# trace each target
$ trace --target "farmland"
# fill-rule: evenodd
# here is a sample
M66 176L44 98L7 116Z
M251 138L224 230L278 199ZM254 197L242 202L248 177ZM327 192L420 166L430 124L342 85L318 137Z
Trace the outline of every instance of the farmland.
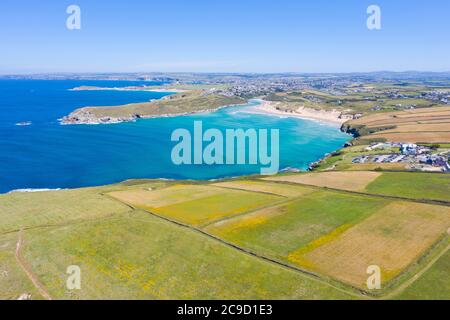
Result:
M344 125L347 131L356 130L360 139L378 141L404 142L427 143L444 143L450 141L450 107L435 107L430 108L407 110L395 112L372 114L367 115L359 119L350 121Z
M343 129L356 133L355 145L333 153L315 168L318 172L284 174L268 177L251 176L219 181L181 181L135 180L101 187L30 193L10 193L0 197L0 299L16 299L20 297L45 298L31 277L36 278L53 299L358 299L449 298L448 273L450 233L450 177L442 173L387 172L380 170L410 170L400 163L354 163L353 159L362 155L395 154L400 152L398 144L380 150L367 148L371 140L411 142L425 142L432 148L431 153L444 153L450 139L448 129L450 109L414 95L417 87L387 88L376 86L358 89L371 90L372 94L353 92L350 87L344 95L331 95L315 90L273 94L266 99L281 102L280 109L288 111L302 106L328 110L338 109L345 115L356 118L343 125ZM243 100L195 90L176 94L162 100L118 107L85 108L75 112L85 112L94 119L109 117L114 119L180 114L213 109ZM66 268L76 264L82 271L82 287L79 291L66 289ZM371 265L378 265L381 271L382 289L377 292L366 287L367 269ZM408 97L400 99L389 98L386 90ZM17 243L20 247L22 260L17 257ZM356 119L358 112L364 115ZM29 270L25 273L24 262Z
M317 191L293 201L274 207L267 208L248 214L207 226L206 231L232 242L250 249L287 261L289 253L329 233L338 228L351 225L365 218L375 211L386 205L384 200L374 199L358 196L350 196L328 191Z
M363 191L368 184L380 176L382 174L375 172L367 171L365 172L333 172L309 174L304 174L284 176L272 178L267 178L267 180L297 183L308 185L346 190L355 191Z
M450 208L446 207L423 205L400 202L394 202L380 210L361 223L338 235L327 236L326 241L319 239L314 243L293 253L289 259L309 266L318 271L330 275L359 287L364 287L367 277L366 270L369 265L377 265L382 269L382 281L388 281L397 275L416 259L430 246L445 234L450 223Z
M273 195L226 189L217 188L209 186L184 185L182 186L175 186L153 192L138 190L137 192L133 191L115 192L111 193L110 195L129 204L178 221L194 225L199 225L210 222L217 219L242 213L280 200L283 198Z
M433 298L431 287L421 277L436 279L445 272L446 254L441 244L449 240L450 206L433 204L432 200L448 201L448 179L446 175L417 173L343 172L323 172L319 173L281 175L266 180L257 177L212 182L197 182L137 180L102 187L31 193L14 193L1 196L0 213L3 220L0 242L0 299L15 299L24 294L34 299L43 299L14 257L20 228L24 237L22 256L42 285L54 299L214 299L341 299L390 297ZM371 263L381 266L383 291L373 292L365 287L366 269ZM65 286L66 268L70 265L79 265L83 273L82 290L70 291ZM383 194L421 200L430 204L387 197ZM434 264L429 263L433 257L439 257ZM411 179L417 182L405 187ZM441 290L448 292L444 284Z
M438 200L450 202L450 176L445 174L395 172L384 172L384 173L369 171L331 171L329 172L323 172L304 174L297 174L266 178L268 180L302 184L343 190L382 195L415 199L421 199Z
M328 111L335 110L341 111L345 114L372 114L376 115L405 109L414 108L420 109L425 108L440 107L445 105L427 100L420 97L420 93L428 89L423 86L412 86L399 88L395 86L385 86L377 84L363 86L357 90L351 86L342 88L341 94L332 94L322 91L309 89L301 91L294 90L290 92L274 93L265 97L266 100L280 103L280 109L287 111L294 111L301 107L311 108L317 110L324 110ZM393 93L397 98L392 97Z
M450 202L450 176L445 174L408 173L397 172L399 173L385 173L367 186L366 192L387 195L394 195L407 198L441 200Z
M296 197L305 195L314 191L309 188L301 186L295 186L273 183L263 182L256 180L243 180L241 181L234 181L224 182L213 184L213 186L251 191L273 194L286 197Z
M395 298L400 299L419 299L424 300L431 299L448 300L450 293L450 281L448 281L448 270L450 270L450 251L447 251L444 255L439 258L420 278Z
M25 233L27 244L25 250L25 258L32 262L33 269L55 299L214 299L247 298L262 299L271 297L286 298L349 298L349 296L336 290L332 290L326 285L277 266L265 263L241 253L187 229L180 228L145 213L137 211L130 215L112 217L92 223L80 223L64 227L30 231ZM65 287L65 271L68 265L79 265L83 272L82 290L68 291ZM277 277L277 284L269 280Z
M124 213L130 210L129 208L120 203L104 197L99 194L93 189L88 188L86 189L53 191L42 193L15 193L7 195L0 195L1 206L0 215L0 232L4 233L19 230L21 227L26 228L31 228L44 225L54 225L87 219L93 219L102 218L115 213Z

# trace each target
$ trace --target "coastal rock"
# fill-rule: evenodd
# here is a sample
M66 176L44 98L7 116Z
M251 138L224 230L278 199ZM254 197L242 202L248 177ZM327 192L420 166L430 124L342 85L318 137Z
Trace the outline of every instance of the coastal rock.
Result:
M67 116L63 117L60 121L60 123L65 125L86 124L112 124L117 123L134 121L142 116L135 114L128 117L119 117L119 118L107 116L105 117L98 117L88 110L83 108L78 110L77 110Z

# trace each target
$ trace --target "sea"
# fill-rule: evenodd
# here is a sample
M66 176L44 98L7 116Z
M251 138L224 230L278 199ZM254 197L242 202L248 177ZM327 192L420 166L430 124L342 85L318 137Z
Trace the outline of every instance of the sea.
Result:
M144 85L161 85L161 82L128 81L36 80L0 80L0 194L14 190L61 189L94 186L116 183L129 179L147 178L209 180L260 173L261 165L175 165L172 161L171 154L176 142L171 141L172 132L179 128L193 131L194 121L202 121L204 130L215 128L223 132L227 129L279 129L280 141L280 169L293 168L305 171L310 164L342 146L351 137L340 131L337 125L317 121L244 112L259 102L253 100L242 106L231 106L214 112L182 116L146 119L123 123L103 125L61 125L59 119L78 108L86 106L112 106L160 99L169 93L137 91L70 91L77 86L121 87Z

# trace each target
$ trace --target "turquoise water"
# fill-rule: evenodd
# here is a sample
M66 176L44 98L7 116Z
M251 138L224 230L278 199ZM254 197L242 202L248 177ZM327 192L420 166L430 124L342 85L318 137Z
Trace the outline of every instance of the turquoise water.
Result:
M59 124L58 119L82 106L120 105L126 103L147 101L160 98L166 94L149 92L99 91L68 91L68 89L82 85L116 87L142 84L145 82L111 81L70 81L2 80L0 86L0 193L15 189L36 188L70 188L108 184L132 178L210 179L256 173L260 171L260 165L174 165L171 160L171 150L176 143L170 141L172 131L178 128L185 128L192 131L194 121L202 120L204 129L216 128L222 131L226 129L280 129L280 169L288 167L303 169L324 155L341 147L350 137L334 126L307 120L259 115L239 112L243 107L229 107L213 113L166 118L140 120L136 122L107 125L89 125L63 126ZM30 126L17 126L16 122L31 122ZM160 83L145 83L149 85Z

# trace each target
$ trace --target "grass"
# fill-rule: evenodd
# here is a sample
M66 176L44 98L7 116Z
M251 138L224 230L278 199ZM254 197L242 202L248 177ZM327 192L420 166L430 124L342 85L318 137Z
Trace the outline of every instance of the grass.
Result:
M324 159L314 168L314 171L331 171L329 170L338 171L373 171L376 169L380 169L388 171L408 171L407 167L405 163L370 163L356 164L352 162L354 158L366 155L386 154L401 153L398 147L391 147L382 149L368 150L364 150L369 145L357 145L344 148L332 154L331 156Z
M351 164L343 163L336 166L336 169L344 171L400 171L409 171L404 163L373 163L355 164Z
M363 287L366 276L364 267L369 263L382 265L384 284L388 283L386 294L399 283L405 283L421 269L423 255L436 256L441 247L435 249L434 242L450 228L449 207L394 200L346 191L330 191L320 185L378 194L421 199L449 200L449 176L442 174L416 173L382 173L377 177L365 172L324 172L322 173L279 175L279 179L307 178L318 186L311 187L297 184L259 180L238 179L217 183L167 182L151 180L131 180L111 186L35 193L14 193L0 196L0 299L15 299L24 293L31 293L34 300L41 298L15 261L14 252L19 228L25 228L23 255L52 296L57 299L345 299L352 298L333 286L355 292L344 284ZM399 297L433 297L433 288L441 277L446 282L445 269L447 262L442 258ZM65 287L67 266L76 264L82 268L82 291L69 291ZM270 262L262 257L270 258L291 266L309 270L319 275L320 281ZM183 227L150 214L141 209L193 226L213 235L215 240L193 228ZM255 253L261 257L251 256L226 244L222 240ZM362 147L351 147L341 155L359 152ZM448 289L443 285L443 293L437 292L436 297L441 297ZM420 280L431 278L429 284Z
M61 299L306 299L349 299L349 296L329 286L306 277L300 274L247 255L198 233L151 216L147 213L137 211L132 214L106 218L101 221L75 224L63 227L29 231L25 233L27 244L25 251L26 260L32 261L33 269L54 298ZM67 291L65 287L67 265L80 265L82 278L81 290Z
M446 142L450 141L450 131L442 132L436 132L411 132L385 133L383 132L371 135L369 136L373 139L382 138L392 142L406 142L417 143L430 142L437 143Z
M406 90L400 90L397 88L379 88L382 89L371 93L356 93L349 90L346 95L333 95L323 92L315 90L296 91L285 93L270 94L264 98L270 101L282 102L281 108L287 110L295 110L301 106L323 110L340 110L346 112L355 113L374 114L393 111L410 106L414 106L417 108L427 108L439 106L439 104L420 98L418 90L424 90L424 87L418 88L411 87ZM406 99L390 99L385 92L394 90L401 94L406 94L413 97ZM380 108L375 112L374 107Z
M315 270L356 286L364 288L368 276L366 272L368 266L373 265L380 266L382 273L382 282L383 286L403 271L446 233L450 225L450 208L445 206L439 206L405 202L394 202L380 210L360 223L334 235L326 235L324 240L320 239L311 245L292 254L291 259L302 265L307 266Z
M240 181L234 181L224 182L213 184L214 186L227 188L244 190L258 192L273 194L285 197L296 197L304 195L313 192L310 188L301 186L284 185L282 184L266 182L254 180Z
M390 195L416 199L426 199L450 201L450 176L445 174L421 173L400 173L384 173L374 181L367 185L365 191L371 193L385 195Z
M0 300L11 300L18 299L23 294L30 294L33 299L41 299L37 291L33 286L33 285L27 278L25 274L16 262L15 255L16 244L18 239L17 233L0 236Z
M295 183L331 188L353 191L363 191L366 185L378 177L381 173L367 171L365 172L347 172L333 171L331 172L326 172L302 174L267 178L266 180L290 182Z
M0 195L0 234L24 228L29 228L42 225L50 225L70 222L82 219L90 219L101 218L116 213L124 213L130 210L128 207L113 200L100 196L101 188L85 188L87 189L68 190L28 193L17 193Z
M115 118L128 118L137 115L141 117L146 117L166 115L172 115L206 111L229 105L245 103L245 100L237 97L228 97L216 94L205 94L201 91L193 91L191 92L175 94L162 99L150 102L136 103L119 106L107 107L109 106L97 107L86 107L76 110L69 115L69 117L78 117L86 112L90 113L90 117L98 119L106 117Z
M424 108L394 112L371 114L356 120L349 121L344 125L348 128L357 130L359 135L366 139L384 139L388 141L399 142L432 143L446 143L450 142L450 107L446 106L440 106L442 107Z
M403 292L394 298L402 300L448 300L450 296L450 281L448 281L450 266L450 251L447 251L440 259L417 280L403 291Z
M377 210L385 206L388 202L384 200L355 195L350 195L327 191L316 191L291 202L274 207L263 209L250 214L219 222L209 226L204 230L226 240L259 253L264 254L289 262L288 255L296 250L344 225L353 224L368 216Z
M222 218L238 214L274 203L284 198L274 195L221 188L210 186L180 185L157 191L128 191L111 193L110 195L137 207L180 222L198 226Z

